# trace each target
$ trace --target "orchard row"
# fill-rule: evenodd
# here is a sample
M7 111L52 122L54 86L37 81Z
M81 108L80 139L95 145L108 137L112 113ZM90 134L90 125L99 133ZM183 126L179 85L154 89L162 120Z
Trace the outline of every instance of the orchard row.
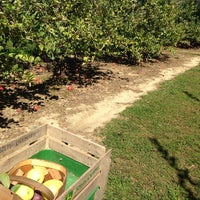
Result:
M14 80L19 79L24 76L25 72L29 67L41 62L50 61L61 63L68 57L74 57L80 59L85 63L91 62L95 59L124 59L131 63L135 63L150 58L159 57L164 47L178 46L189 47L200 44L200 2L197 0L180 0L176 1L170 0L82 0L75 1L71 0L33 0L29 1L23 0L4 0L0 4L0 78L5 79Z

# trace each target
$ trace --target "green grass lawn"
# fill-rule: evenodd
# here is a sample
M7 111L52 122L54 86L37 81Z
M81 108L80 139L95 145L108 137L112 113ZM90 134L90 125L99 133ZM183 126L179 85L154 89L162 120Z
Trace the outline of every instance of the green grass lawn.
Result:
M107 190L104 199L107 200L121 200L148 199L155 200L159 199L168 200L183 200L188 199L195 200L200 199L200 64L199 66L179 76L173 80L165 82L158 90L149 94L124 111L119 118L115 119L104 128L100 133L105 136L104 143L108 148L112 148L112 162L107 186Z

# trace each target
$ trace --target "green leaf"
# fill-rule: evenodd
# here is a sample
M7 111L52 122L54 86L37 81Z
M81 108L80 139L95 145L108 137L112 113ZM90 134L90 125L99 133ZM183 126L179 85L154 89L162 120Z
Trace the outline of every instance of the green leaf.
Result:
M8 55L9 57L14 58L15 57L15 53L9 53Z
M0 46L0 51L1 51L5 48L3 46Z
M44 48L44 45L43 44L39 44L39 48L42 52Z
M28 61L31 63L35 61L33 60L35 60L33 56L30 56L28 59Z
M7 188L11 187L10 186L10 179L8 174L6 173L1 173L0 176L0 182Z
M21 186L20 184L15 184L17 185L14 185L11 189L12 192L16 192Z
M15 57L15 59L22 59L23 57L23 55L21 54L17 54Z
M13 42L10 40L8 40L7 43L7 47L9 48L13 48Z
M36 62L40 62L41 60L42 59L38 56L39 57L36 57L34 61Z

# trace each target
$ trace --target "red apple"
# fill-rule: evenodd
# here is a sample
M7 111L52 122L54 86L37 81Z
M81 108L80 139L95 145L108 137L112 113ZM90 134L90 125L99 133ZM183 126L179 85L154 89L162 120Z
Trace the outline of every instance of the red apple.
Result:
M38 106L40 105L35 104L33 108L35 111L38 111L40 107Z
M34 195L32 199L33 200L44 200L43 196L38 192L36 191L34 194Z
M70 85L66 88L70 91L73 89L72 85Z

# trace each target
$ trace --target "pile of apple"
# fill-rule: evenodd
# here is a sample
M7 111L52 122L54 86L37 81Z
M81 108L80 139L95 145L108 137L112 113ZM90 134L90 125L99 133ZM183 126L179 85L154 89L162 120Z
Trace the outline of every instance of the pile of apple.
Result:
M47 169L46 167L38 166L33 166L30 170L23 175L24 176L28 178L36 181L42 184L48 188L53 194L55 196L57 196L58 192L62 186L63 184L64 183L60 180L56 178L53 178L58 171L53 169ZM21 199L26 200L48 200L46 196L39 191L35 191L30 187L26 185L17 183L11 187L11 191L17 194Z

